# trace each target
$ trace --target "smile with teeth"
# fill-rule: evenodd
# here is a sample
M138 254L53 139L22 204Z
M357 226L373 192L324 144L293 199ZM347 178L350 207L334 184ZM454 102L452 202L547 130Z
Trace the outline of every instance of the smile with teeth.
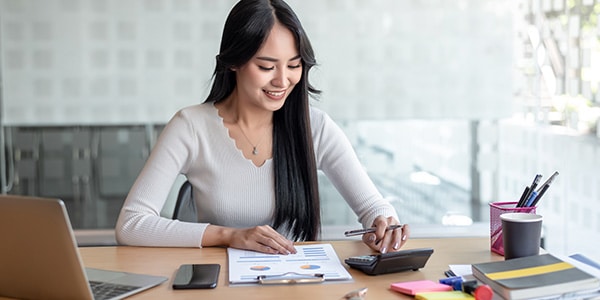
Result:
M280 97L284 95L285 91L271 91L263 90L266 94L276 97Z

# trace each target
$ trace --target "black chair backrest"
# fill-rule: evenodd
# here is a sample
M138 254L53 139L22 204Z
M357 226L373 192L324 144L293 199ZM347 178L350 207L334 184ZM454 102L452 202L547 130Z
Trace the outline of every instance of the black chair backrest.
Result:
M196 206L193 198L192 187L191 183L186 180L182 185L178 193L177 199L174 210L173 214L172 219L175 219L186 222L197 222L197 215Z

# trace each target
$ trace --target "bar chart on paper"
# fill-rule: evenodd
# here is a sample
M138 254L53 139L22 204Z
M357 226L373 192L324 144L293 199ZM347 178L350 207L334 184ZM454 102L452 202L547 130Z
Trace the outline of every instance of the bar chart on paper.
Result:
M297 253L286 255L266 254L252 251L228 248L229 272L229 282L233 284L238 283L258 283L258 276L281 276L285 274L296 274L299 276L305 275L322 274L325 280L351 280L351 276L341 263L331 244L314 244L310 245L302 245L296 246Z

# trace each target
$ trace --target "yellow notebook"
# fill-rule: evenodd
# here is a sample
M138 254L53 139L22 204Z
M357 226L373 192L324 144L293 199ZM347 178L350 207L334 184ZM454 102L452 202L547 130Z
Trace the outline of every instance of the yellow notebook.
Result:
M428 292L418 293L415 295L415 299L420 300L442 300L440 299L446 300L450 300L471 299L475 299L472 295L465 293L461 291L447 291L445 292Z

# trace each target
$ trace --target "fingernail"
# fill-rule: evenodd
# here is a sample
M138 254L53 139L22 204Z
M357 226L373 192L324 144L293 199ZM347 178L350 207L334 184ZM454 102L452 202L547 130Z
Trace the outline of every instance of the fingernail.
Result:
M393 247L395 251L396 250L399 248L399 243L395 243Z
M381 249L381 253L383 254L387 252L387 248L385 247Z
M375 236L374 235L370 235L368 238L369 243L370 242L373 242L375 240Z
M407 238L407 236L405 235L402 236L402 241L405 241Z

